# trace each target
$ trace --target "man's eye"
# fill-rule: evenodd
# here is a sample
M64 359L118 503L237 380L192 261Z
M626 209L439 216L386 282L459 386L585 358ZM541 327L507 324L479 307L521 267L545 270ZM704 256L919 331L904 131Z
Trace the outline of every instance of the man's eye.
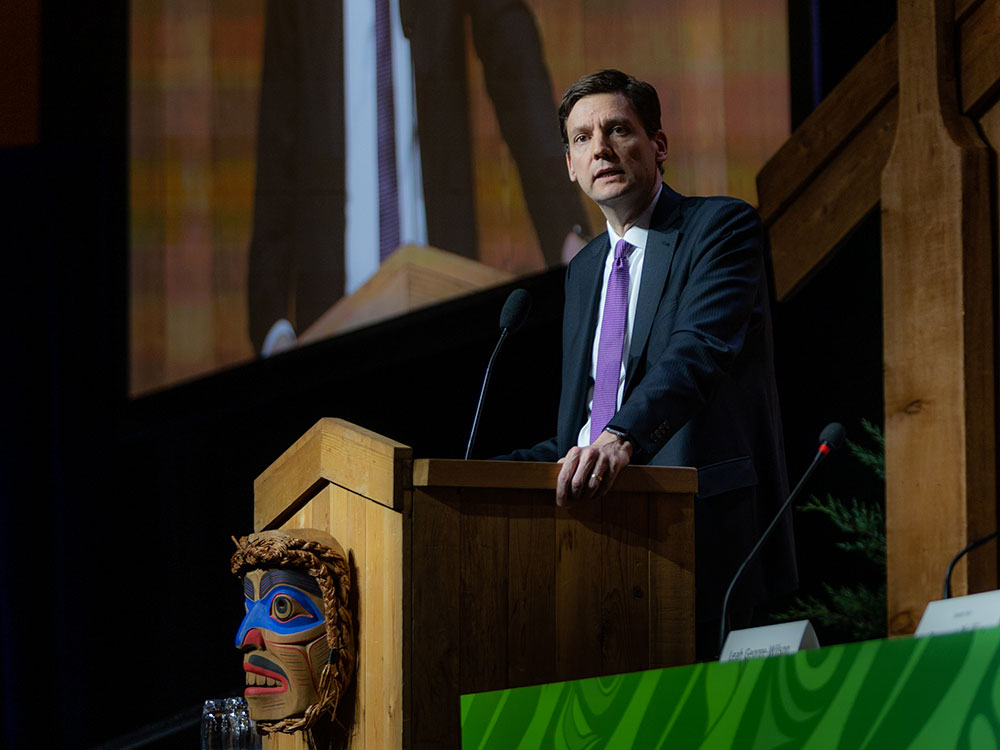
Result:
M579 135L578 135L574 138L574 142L578 143L582 143L586 141L587 137L585 135L581 134Z

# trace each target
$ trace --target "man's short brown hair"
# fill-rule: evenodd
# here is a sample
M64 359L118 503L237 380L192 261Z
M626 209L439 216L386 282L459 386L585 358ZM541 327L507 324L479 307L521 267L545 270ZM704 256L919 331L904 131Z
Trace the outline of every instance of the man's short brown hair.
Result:
M559 109L560 130L564 147L568 150L569 142L566 123L571 110L580 99L590 95L606 93L622 93L638 116L647 134L651 137L661 129L661 110L657 92L653 86L615 69L609 69L582 77L570 86L564 94Z

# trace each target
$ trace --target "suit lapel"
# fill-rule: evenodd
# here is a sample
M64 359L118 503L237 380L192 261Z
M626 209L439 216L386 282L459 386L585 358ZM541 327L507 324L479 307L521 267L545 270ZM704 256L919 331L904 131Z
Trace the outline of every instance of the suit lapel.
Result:
M581 340L583 349L588 362L595 332L605 262L610 246L607 233L603 233L590 242L580 253L580 258L573 266L573 273L583 280L577 288L581 291L580 297L572 302L573 310L566 310L577 320L576 337L573 342L572 351L577 356Z
M655 210L647 240L632 334L629 349L629 362L626 370L625 393L629 393L631 384L651 331L652 323L664 291L679 233L677 229L681 196L664 184L660 199Z

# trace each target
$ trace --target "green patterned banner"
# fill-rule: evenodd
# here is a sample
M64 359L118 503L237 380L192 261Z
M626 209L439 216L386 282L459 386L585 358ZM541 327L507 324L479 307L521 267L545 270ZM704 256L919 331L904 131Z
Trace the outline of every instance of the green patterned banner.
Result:
M464 750L640 748L876 748L999 748L1000 740L1000 629L929 638L884 640L838 646L787 656L725 664L713 663L461 696L462 745Z

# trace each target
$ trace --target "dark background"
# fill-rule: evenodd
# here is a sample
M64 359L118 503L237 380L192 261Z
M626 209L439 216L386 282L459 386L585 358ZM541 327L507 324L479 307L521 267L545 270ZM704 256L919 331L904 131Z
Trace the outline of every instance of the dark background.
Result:
M127 2L115 0L97 11L75 4L41 2L40 134L37 145L0 149L0 243L7 266L2 304L4 343L0 464L0 743L10 748L125 746L119 739L169 717L168 728L196 715L201 700L242 691L242 670L233 639L241 614L239 583L229 574L230 536L251 530L252 479L321 416L339 416L411 445L418 456L459 457L463 451L482 372L497 335L497 318L511 285L132 401L127 400L128 101ZM790 477L797 478L812 457L821 427L835 419L856 435L861 417L882 422L879 230L877 212L865 222L820 275L775 309L777 360ZM554 434L563 274L558 269L518 282L535 298L530 323L509 342L495 372L476 453L482 458ZM793 125L797 125L895 20L893 1L790 2ZM831 579L827 534L813 522L799 520L800 561L805 584ZM820 470L813 487L852 493L855 477L842 456ZM158 747L197 747L196 727L158 743Z

